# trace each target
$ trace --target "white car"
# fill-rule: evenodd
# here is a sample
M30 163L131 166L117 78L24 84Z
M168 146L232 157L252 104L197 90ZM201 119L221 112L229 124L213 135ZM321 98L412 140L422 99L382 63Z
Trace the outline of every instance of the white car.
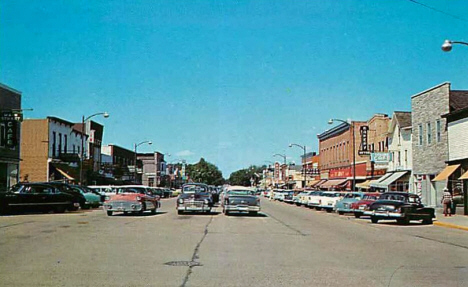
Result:
M342 199L346 193L342 192L324 192L320 198L320 203L317 207L318 210L323 209L330 213L331 212L333 211L337 202L338 201Z
M316 191L309 193L309 194L305 199L305 205L310 208L317 208L318 204L319 206L321 202L321 200L320 200L324 192L322 191Z

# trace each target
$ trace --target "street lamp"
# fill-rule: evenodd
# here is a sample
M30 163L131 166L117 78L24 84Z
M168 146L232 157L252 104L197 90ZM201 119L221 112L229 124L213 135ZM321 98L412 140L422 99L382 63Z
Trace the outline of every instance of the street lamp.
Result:
M86 122L93 117L100 115L103 115L104 118L108 118L109 116L110 115L106 112L99 112L101 113L96 113L87 117L83 116L85 115L82 116L81 143L81 154L80 173L80 185L83 185L83 171L84 153L84 144L85 126L85 122Z
M151 141L144 141L137 144L136 142L134 145L134 179L136 185L137 183L137 147L143 144L153 145Z
M441 49L445 52L450 52L452 50L453 44L460 44L468 46L468 44L467 42L457 41L445 40L441 47Z
M290 143L289 146L290 148L294 146L296 146L302 149L303 149L303 158L304 162L302 166L303 170L303 185L302 185L305 190L307 182L306 165L306 148L305 144L304 146L298 144L292 143Z
M354 190L355 189L356 179L356 165L355 146L355 129L354 124L351 120L351 123L348 123L350 122L339 119L330 119L328 122L328 124L333 124L335 120L336 121L337 121L350 125L352 129L352 133L353 139L352 138L353 148L353 179L352 188L350 189Z

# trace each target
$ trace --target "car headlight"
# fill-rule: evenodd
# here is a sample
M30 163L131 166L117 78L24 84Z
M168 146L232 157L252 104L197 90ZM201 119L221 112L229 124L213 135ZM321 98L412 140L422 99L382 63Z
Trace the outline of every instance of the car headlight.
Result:
M396 208L395 207L394 212L400 213L401 212L401 208Z
M208 199L204 199L204 202L205 204L209 204L209 200Z
M109 196L105 196L105 199L106 201L111 199L110 198Z
M179 201L178 202L181 204L185 203L183 202L185 201L181 198L177 200Z
M141 197L140 196L136 196L135 200L136 199L138 201L142 200L141 199Z

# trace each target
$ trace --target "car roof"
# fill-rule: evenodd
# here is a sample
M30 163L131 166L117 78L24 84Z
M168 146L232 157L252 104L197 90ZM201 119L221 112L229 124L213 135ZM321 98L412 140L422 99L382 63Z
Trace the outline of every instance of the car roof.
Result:
M234 190L239 190L254 191L254 189L252 188L247 187L243 186L228 186L230 187L226 188L227 191Z

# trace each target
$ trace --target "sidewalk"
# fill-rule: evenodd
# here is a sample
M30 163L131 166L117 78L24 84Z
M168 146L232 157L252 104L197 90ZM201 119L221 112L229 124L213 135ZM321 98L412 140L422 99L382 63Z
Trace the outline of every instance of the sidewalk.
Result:
M459 214L445 217L441 208L437 208L436 211L436 218L434 221L434 225L440 226L442 227L458 229L468 231L468 216L461 215Z

